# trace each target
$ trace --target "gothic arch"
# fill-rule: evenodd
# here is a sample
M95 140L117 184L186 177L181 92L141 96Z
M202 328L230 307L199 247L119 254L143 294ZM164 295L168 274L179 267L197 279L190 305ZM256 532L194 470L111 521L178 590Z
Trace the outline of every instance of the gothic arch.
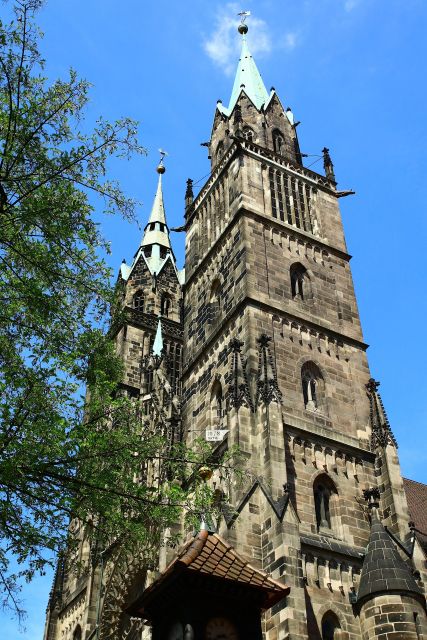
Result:
M211 388L210 403L210 421L212 429L217 429L222 428L223 423L225 416L225 400L222 386L219 376L214 381Z
M124 610L135 598L136 594L142 591L141 587L145 584L147 575L147 559L137 555L132 555L123 548L118 550L116 554L109 559L112 564L112 570L105 584L105 592L100 616L99 633L100 640L133 640L142 629L142 620L131 618Z
M209 299L209 320L212 324L219 316L221 304L220 296L221 290L221 283L219 278L215 278L212 282L210 290Z
M216 147L215 155L215 159L216 163L220 162L220 161L224 154L224 144L221 140Z
M141 289L138 289L134 294L132 300L132 304L133 308L139 311L144 311L145 298L144 293Z
M285 147L285 140L282 131L277 128L275 128L272 132L273 149L277 154L284 155Z
M72 640L82 640L82 630L80 624L78 624L75 629L73 633Z
M163 293L161 296L160 307L160 312L163 317L168 317L171 315L173 308L173 300L171 295L167 293Z
M306 302L313 298L313 291L312 280L313 282L312 272L308 269L300 262L294 262L290 267L289 271L291 288L291 293L293 300L297 299Z
M309 411L317 411L320 413L327 413L326 392L326 386L324 377L322 371L317 363L312 360L308 359L302 364L300 371L302 397L305 409Z
M317 613L317 618L320 630L322 630L322 622L327 615L329 614L338 621L339 627L337 630L339 632L333 640L345 640L347 637L347 625L346 620L343 614L335 607L330 605L332 603L328 603L321 606ZM322 640L323 640L323 634L322 636Z
M338 536L340 532L339 494L336 484L326 472L320 472L316 475L312 484L313 492L313 512L315 525L318 531L328 531Z

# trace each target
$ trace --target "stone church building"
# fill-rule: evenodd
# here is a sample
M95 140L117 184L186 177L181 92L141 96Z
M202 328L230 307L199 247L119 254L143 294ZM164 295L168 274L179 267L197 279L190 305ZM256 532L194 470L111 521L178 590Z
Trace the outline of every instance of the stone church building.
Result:
M134 640L151 637L158 640L427 640L425 589L427 582L427 486L401 478L396 441L379 394L379 384L370 375L339 207L339 199L352 192L338 190L329 150L323 148L324 174L303 166L294 117L273 88L268 92L246 42L247 25L241 23L242 50L228 107L217 102L209 144L210 176L196 196L189 179L185 196L186 272L177 269L163 198L164 165L160 163L158 188L142 240L130 265L122 263L119 278L128 315L114 337L127 371L123 386L143 403L146 414L168 426L171 437L191 443L197 434L211 433L213 453L237 445L246 461L244 482L231 486L218 526L203 522L193 537L182 534L183 547L160 553L159 565L145 575L134 559L120 557L112 550L88 565L87 573L78 577L59 562L48 606L45 640Z

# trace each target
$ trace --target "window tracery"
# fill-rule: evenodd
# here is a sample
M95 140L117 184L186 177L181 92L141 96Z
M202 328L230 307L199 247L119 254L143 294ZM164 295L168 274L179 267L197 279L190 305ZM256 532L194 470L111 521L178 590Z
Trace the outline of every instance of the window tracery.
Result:
M242 131L242 135L247 141L252 142L254 141L254 133L252 129L248 126L245 126Z
M138 291L134 294L133 299L133 308L139 311L144 311L144 295L142 291Z

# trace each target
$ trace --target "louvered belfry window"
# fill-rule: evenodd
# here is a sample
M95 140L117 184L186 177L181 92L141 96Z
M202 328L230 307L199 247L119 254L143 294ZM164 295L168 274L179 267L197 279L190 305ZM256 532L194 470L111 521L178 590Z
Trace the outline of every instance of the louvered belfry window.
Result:
M313 233L313 227L310 213L311 195L310 187L305 182L278 169L269 168L269 176L271 196L272 212L273 217L310 233Z

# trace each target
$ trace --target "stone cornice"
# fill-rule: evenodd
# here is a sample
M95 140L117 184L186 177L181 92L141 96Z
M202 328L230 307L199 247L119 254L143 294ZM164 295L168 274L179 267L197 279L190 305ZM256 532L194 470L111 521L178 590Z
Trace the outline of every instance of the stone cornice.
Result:
M146 313L133 309L132 307L126 306L124 310L127 315L123 321L118 325L114 333L111 334L112 338L115 338L119 332L125 325L134 327L140 329L144 329L148 330L152 333L155 333L158 325L159 317L152 314ZM183 338L183 328L182 324L165 317L160 317L162 325L162 332L165 337L182 342Z
M312 421L306 423L283 410L284 432L305 439L309 438L314 441L317 439L321 444L326 444L335 448L339 445L344 451L352 454L357 458L362 458L372 463L375 459L375 455L369 448L368 440L363 447L361 441L354 437L341 433L335 428L329 428L321 427Z
M209 193L217 180L235 156L242 151L253 157L285 170L294 175L299 177L303 177L315 186L324 190L336 197L336 191L332 182L322 175L300 165L295 164L279 154L271 150L244 139L238 139L233 137L233 143L225 153L222 159L216 166L192 203L186 211L185 215L187 227L191 219L197 208Z
M356 560L361 564L363 560L365 549L361 547L354 546L354 547L346 543L336 539L324 536L311 534L306 534L302 533L300 537L301 545L307 547L326 552L338 554L344 557L350 557Z
M286 311L281 310L276 307L262 302L250 296L245 296L245 298L230 311L221 321L207 338L194 356L188 362L183 368L182 377L185 378L189 370L194 367L201 357L203 357L218 337L229 325L235 318L239 316L241 311L250 306L255 307L273 315L304 324L308 328L313 329L342 342L365 351L370 346L363 342L341 333L332 330L328 327L299 317Z
M230 220L223 230L218 236L209 249L191 273L185 283L186 288L200 271L204 269L207 262L215 251L216 247L233 228L243 216L253 219L265 222L279 230L294 234L298 238L317 245L322 249L348 262L352 259L351 255L333 246L326 243L317 237L311 234L270 216L241 207Z

